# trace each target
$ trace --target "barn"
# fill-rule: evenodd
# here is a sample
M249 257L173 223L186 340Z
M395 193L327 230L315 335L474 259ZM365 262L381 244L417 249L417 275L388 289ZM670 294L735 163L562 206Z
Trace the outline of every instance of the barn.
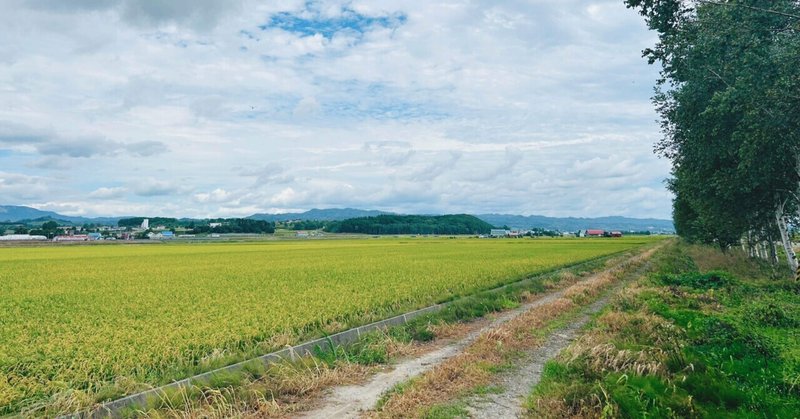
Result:
M586 230L586 236L589 237L602 237L604 234L604 230L596 229L590 229Z

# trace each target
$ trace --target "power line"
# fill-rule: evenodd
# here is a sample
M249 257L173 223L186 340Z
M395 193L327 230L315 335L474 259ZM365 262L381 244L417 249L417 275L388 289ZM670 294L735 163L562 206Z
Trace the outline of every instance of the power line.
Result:
M752 6L747 5L739 3L734 3L728 2L724 3L716 1L710 0L696 0L701 3L717 5L722 6L735 6L763 12L768 13L779 15L786 17L792 17L790 18L800 19L800 15L791 14L791 13L784 12Z

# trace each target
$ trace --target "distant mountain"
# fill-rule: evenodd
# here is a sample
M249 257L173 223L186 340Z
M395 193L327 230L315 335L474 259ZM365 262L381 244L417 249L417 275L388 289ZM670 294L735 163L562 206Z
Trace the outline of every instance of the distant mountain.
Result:
M579 218L571 217L563 218L534 215L528 216L501 214L482 214L476 216L489 224L497 226L507 226L513 229L543 228L551 230L568 231L576 231L584 229L596 229L630 231L675 232L673 221L657 219L640 219L615 216L592 218Z
M312 209L304 212L294 213L268 214L265 213L255 214L246 218L275 222L279 221L304 220L329 221L339 221L353 218L368 217L372 217L380 215L386 215L394 213L372 210L364 210L349 208L332 208L328 209Z
M540 228L563 231L573 231L592 228L609 230L616 229L625 231L632 230L637 231L674 232L674 226L671 220L629 218L616 216L592 218L563 218L534 215L527 216L504 214L482 214L475 217L495 226L508 226L514 229ZM44 211L24 206L0 205L0 222L34 221L38 223L52 220L64 224L93 224L116 225L120 219L132 217L100 217L94 218L67 216L50 211ZM255 214L247 218L274 222L296 220L339 221L355 218L370 217L381 215L397 215L393 213L374 210L365 210L349 208L331 208L329 209L313 209L303 212L275 214Z
M64 224L85 224L89 223L98 224L116 224L121 217L104 217L92 218L68 216L49 211L44 211L25 206L14 206L0 205L0 222L8 222L31 221L39 222L54 221Z

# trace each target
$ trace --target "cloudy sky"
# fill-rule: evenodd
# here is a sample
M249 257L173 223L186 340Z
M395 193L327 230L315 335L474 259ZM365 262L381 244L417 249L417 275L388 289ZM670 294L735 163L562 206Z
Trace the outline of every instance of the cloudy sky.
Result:
M660 136L650 98L658 70L641 59L641 50L655 42L638 15L617 0L424 1L360 0L347 1L121 0L5 0L0 20L0 204L26 205L71 215L226 216L343 206L413 213L490 212L560 216L616 215L669 218L671 195L664 189L669 163L652 155L652 145Z

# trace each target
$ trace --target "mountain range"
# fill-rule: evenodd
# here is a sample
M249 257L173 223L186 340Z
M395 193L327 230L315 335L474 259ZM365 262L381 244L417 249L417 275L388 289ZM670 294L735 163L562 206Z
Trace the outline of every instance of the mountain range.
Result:
M630 218L617 216L590 218L562 217L549 217L537 215L485 214L477 214L476 217L495 226L507 226L513 229L522 229L539 228L563 231L574 231L593 228L598 229L630 231L675 232L672 220ZM0 205L0 222L41 221L54 221L71 224L84 224L89 223L96 224L115 225L120 219L129 217L101 217L93 218L68 216L49 211L44 211L24 206L6 206ZM246 218L275 222L279 221L302 220L336 221L360 217L367 217L393 213L374 210L365 210L349 208L332 208L328 209L313 209L303 212L275 214L267 214L261 213L252 215Z

